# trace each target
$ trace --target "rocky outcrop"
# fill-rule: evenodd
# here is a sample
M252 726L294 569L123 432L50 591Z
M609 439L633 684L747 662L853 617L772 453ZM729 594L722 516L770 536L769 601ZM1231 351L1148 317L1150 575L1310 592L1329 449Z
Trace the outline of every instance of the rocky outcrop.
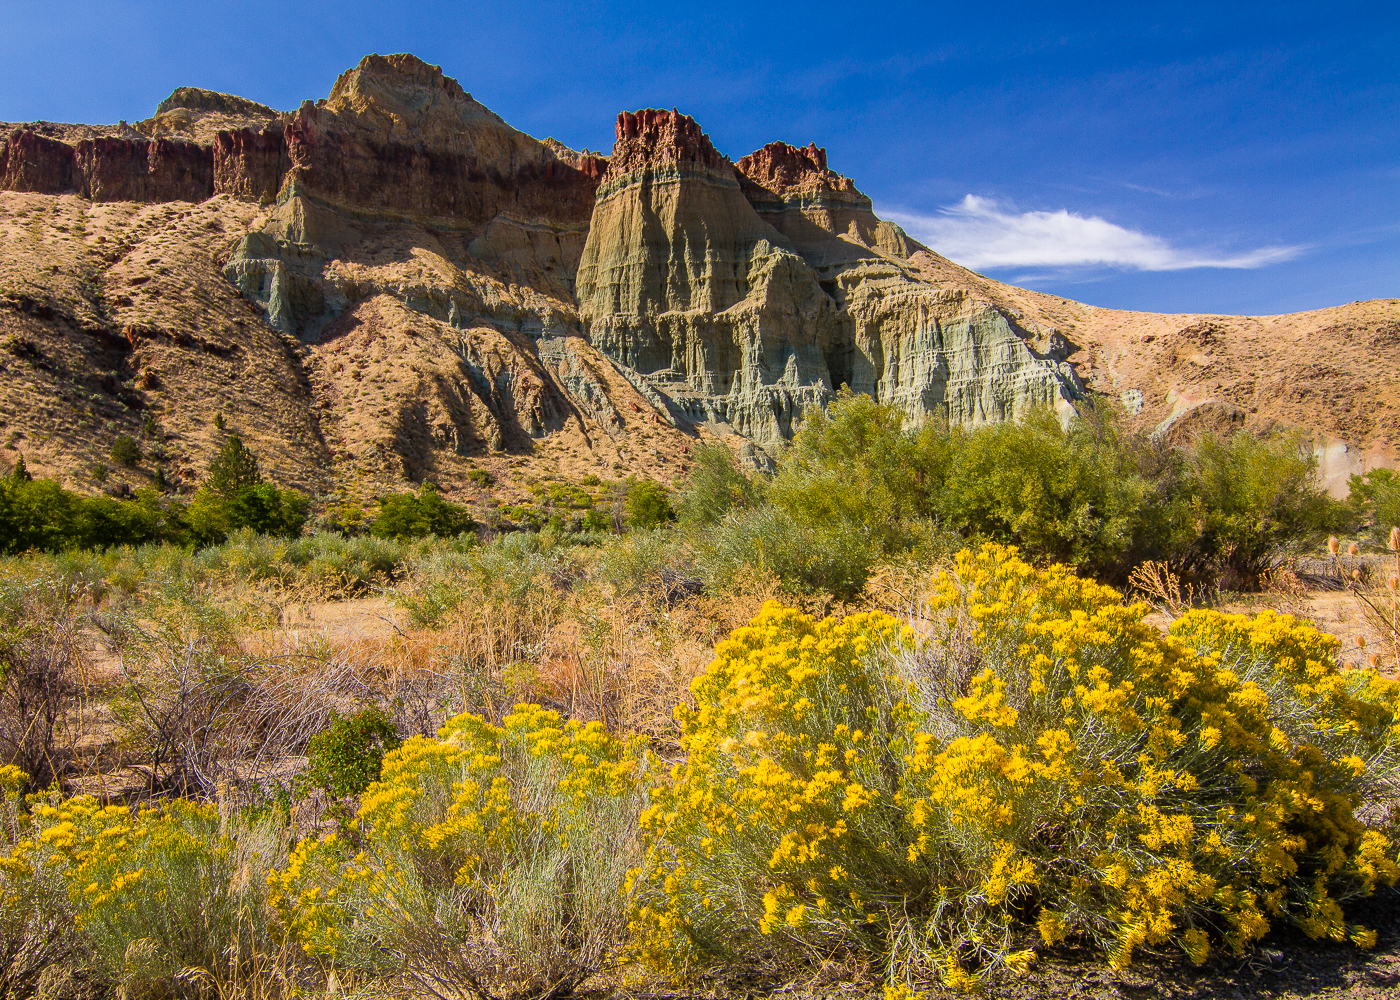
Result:
M853 181L827 168L827 152L813 143L801 149L782 142L773 142L737 161L743 192L763 220L785 235L808 262L817 268L861 258L861 250L873 248L888 254L908 257L914 245L896 225L876 218L870 199L856 189ZM838 242L831 237L846 237Z
M923 281L903 257L914 244L874 215L870 201L847 179L828 169L824 150L773 143L733 165L717 152L694 120L672 111L647 110L618 116L614 151L601 185L577 281L580 310L594 346L647 381L679 419L727 427L774 453L793 432L807 406L823 405L842 384L902 407L916 420L932 416L962 424L1007 419L1033 406L1066 405L1080 394L1069 368L1035 352L1020 329L989 301L945 293Z
M203 201L213 195L213 162L208 149L193 143L176 139L132 139L103 137L81 141L74 150L77 194L94 202Z
M577 280L579 307L592 343L613 360L643 375L668 399L673 418L724 424L773 448L788 436L805 406L822 403L834 388L827 357L840 349L840 324L832 302L786 238L760 218L741 190L734 166L718 152L694 120L677 112L650 109L618 116L614 149L600 187Z
M368 217L391 216L471 229L501 216L569 225L586 225L605 163L594 156L559 156L549 146L514 129L477 102L440 69L408 55L370 56L339 78L329 98L284 115L245 99L195 88L180 88L159 105L154 118L129 126L92 128L84 126L14 127L5 143L0 185L6 190L72 192L94 201L200 201L217 194L262 200L303 196Z
M557 157L545 144L514 129L467 94L454 79L411 56L367 56L358 67L340 76L327 102L305 102L287 124L285 136L289 167L283 184L291 191L337 207L425 220L442 220L461 228L484 224L501 214L566 223L585 222L591 212L601 165L589 160L577 167Z
M0 145L0 188L11 191L54 194L72 190L74 186L74 151L72 146L59 140L49 138L27 129L14 128Z
M214 139L212 149L213 188L215 193L261 201L271 201L276 198L289 165L282 127L278 124L259 128L246 128L219 132Z
M256 446L270 472L306 486L431 476L448 486L479 462L507 477L523 463L669 477L697 433L738 433L746 459L767 465L813 406L824 405L842 385L896 406L912 417L974 426L1050 405L1065 413L1094 392L1120 402L1137 424L1168 439L1281 424L1315 428L1326 468L1338 477L1385 459L1400 446L1400 390L1363 373L1400 365L1400 303L1370 303L1295 317L1184 317L1112 312L1000 284L943 259L876 216L871 202L816 146L773 142L731 163L694 120L671 109L621 113L608 156L519 133L435 67L402 55L367 57L340 77L328 97L285 113L232 95L181 87L148 120L99 127L38 122L0 127L0 394L0 423L36 468L88 469L111 448L103 434L141 435L155 414L168 472L193 475L217 445L211 415L220 413Z

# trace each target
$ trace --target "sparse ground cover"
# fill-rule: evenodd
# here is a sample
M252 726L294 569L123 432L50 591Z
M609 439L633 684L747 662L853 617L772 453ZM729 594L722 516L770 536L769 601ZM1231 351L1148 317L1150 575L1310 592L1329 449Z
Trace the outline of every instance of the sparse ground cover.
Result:
M1395 856L1396 564L1378 515L1390 482L1373 476L1368 509L1324 500L1291 446L1238 440L1183 455L1032 423L1023 431L1044 459L1008 467L1002 430L968 442L901 428L881 409L851 400L802 438L775 478L747 476L722 452L700 448L691 480L676 493L601 480L533 482L541 530L420 537L418 522L455 523L433 491L404 494L380 532L274 537L243 528L205 549L167 544L15 555L0 566L5 856L0 862L6 995L155 997L345 992L489 997L770 991L887 996L979 989L998 995L1383 996L1400 982ZM978 461L1001 471L992 488L970 490ZM1150 520L1128 501L1162 489ZM1252 530L1271 542L1247 553L1233 540ZM1027 561L984 540L1019 543ZM1356 539L1326 550L1328 530ZM1077 462L1074 477L1041 474Z

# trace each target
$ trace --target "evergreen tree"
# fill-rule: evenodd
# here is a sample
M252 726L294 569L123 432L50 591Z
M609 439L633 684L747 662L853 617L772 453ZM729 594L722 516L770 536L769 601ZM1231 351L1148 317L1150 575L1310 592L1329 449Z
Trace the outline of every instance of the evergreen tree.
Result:
M262 479L256 455L244 446L238 435L230 434L210 468L206 483L208 489L225 501L233 501L241 489L262 484Z
M134 467L141 458L141 452L135 441L127 435L118 435L112 446L110 454L113 461L120 466L128 468Z
M27 468L23 455L19 454L11 473L11 479L15 482L27 482L32 481L32 477Z

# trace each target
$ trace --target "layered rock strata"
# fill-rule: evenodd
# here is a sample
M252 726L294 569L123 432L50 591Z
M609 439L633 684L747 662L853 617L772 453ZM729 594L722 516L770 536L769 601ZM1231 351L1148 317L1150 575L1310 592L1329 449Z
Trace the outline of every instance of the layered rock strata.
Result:
M792 433L806 407L824 404L842 384L900 406L916 419L931 417L963 424L1005 419L1031 406L1066 405L1080 394L1069 368L1036 353L1018 328L989 301L943 293L923 281L904 257L915 245L898 228L875 217L870 202L851 181L827 169L825 150L773 143L733 164L717 152L694 120L673 111L646 110L618 117L614 150L600 187L577 282L580 311L592 342L609 357L643 375L680 418L734 430L774 453Z
M1400 303L1385 300L1284 317L1167 316L1104 310L997 283L940 257L876 216L870 201L817 147L771 143L731 164L690 117L657 109L619 115L610 157L531 138L506 124L437 68L401 55L368 57L338 79L328 98L284 113L235 96L182 87L147 120L102 127L41 122L0 127L0 460L23 451L32 469L89 489L118 432L140 439L145 472L191 483L220 441L215 414L248 438L277 479L316 490L430 477L451 490L474 464L510 482L527 469L672 477L697 434L725 433L754 464L768 464L811 406L825 404L842 385L898 406L913 418L969 424L1008 419L1045 404L1068 413L1084 396L1110 399L1142 427L1174 441L1207 431L1302 427L1314 432L1329 481L1394 458L1400 441L1400 389L1383 373L1400 366Z
M665 477L685 447L682 436L584 340L571 292L604 159L514 131L438 70L408 56L369 57L338 80L329 98L285 115L240 98L191 89L177 90L150 120L111 128L36 124L10 129L0 152L0 181L6 189L63 194L65 249L50 262L36 258L20 240L8 276L48 301L53 295L49 266L96 290L99 312L89 323L121 349L130 337L166 342L189 362L136 369L131 350L85 379L124 386L125 417L107 427L140 438L144 413L156 413L172 444L156 449L164 466L194 473L217 438L210 421L219 412L263 454L267 468L288 482L326 486L353 473L454 482L474 457L533 455L543 442L586 470L624 464ZM124 227L93 235L90 220L104 203L126 219L133 210L166 246L172 219L200 216L199 267L180 276L199 297L232 293L245 318L288 349L255 353L288 359L304 392L299 410L311 424L290 453L284 427L246 419L237 396L253 387L202 356L232 335L219 320L191 310L190 292L171 293L163 257L140 258L161 275L110 285L141 238ZM27 310L19 328L7 319L0 293L0 329L20 331L18 342L38 345L18 366L53 355L33 323L52 325L52 309ZM44 412L0 414L16 442L56 441ZM20 233L38 195L0 194L0 228L8 217ZM37 473L72 451L80 421L62 433L62 447L26 447ZM210 405L206 382L190 380L202 364L231 400ZM631 442L639 433L660 445L637 454ZM97 457L110 445L91 442Z
M858 248L875 248L889 255L908 256L913 245L896 225L877 218L870 199L856 189L853 181L827 168L827 152L813 143L802 149L780 142L773 142L741 158L736 165L744 194L761 218L787 237L799 253L815 268L859 258ZM827 256L835 251L837 259L828 261ZM848 240L833 240L832 236L846 236Z

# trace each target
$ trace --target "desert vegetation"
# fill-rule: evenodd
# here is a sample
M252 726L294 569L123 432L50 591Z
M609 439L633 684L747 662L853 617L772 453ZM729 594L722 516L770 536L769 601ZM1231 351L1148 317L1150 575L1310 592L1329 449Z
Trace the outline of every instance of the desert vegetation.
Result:
M1192 967L1250 954L1268 935L1287 932L1364 950L1377 942L1352 905L1400 878L1400 681L1396 681L1400 533L1386 523L1400 490L1386 472L1357 479L1345 502L1323 494L1305 441L1241 436L1174 449L1089 416L1067 429L1050 416L966 431L912 426L866 397L846 396L811 416L772 476L745 472L722 446L697 447L689 476L674 487L633 480L528 483L531 499L482 511L449 501L429 482L351 512L264 483L255 458L233 434L194 496L82 497L14 470L0 489L0 891L0 994L19 997L190 997L393 992L487 1000L732 982L767 988L831 975L890 996L993 988L1069 942L1122 969L1145 957ZM1359 636L1342 640L1309 621L1305 577L1353 605ZM326 608L358 608L376 628L318 629Z

